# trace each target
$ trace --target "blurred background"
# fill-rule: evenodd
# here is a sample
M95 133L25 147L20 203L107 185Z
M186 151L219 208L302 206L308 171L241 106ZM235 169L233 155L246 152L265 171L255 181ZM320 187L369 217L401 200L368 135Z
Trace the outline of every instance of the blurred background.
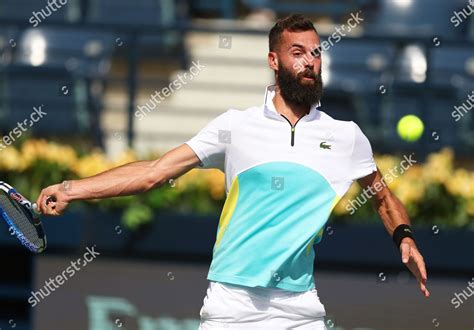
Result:
M407 207L428 269L431 298L424 299L411 275L401 265L398 253L376 215L355 184L336 207L315 250L315 284L327 312L327 329L430 329L469 330L474 328L474 289L470 285L474 280L474 112L474 2L466 0L195 0L0 0L0 177L33 200L46 185L88 176L130 161L155 158L192 137L211 120L229 108L243 109L262 104L265 87L273 83L273 72L267 67L268 32L277 19L292 13L303 13L313 20L322 40L331 45L322 54L325 92L321 109L336 119L356 121L371 141L380 170L392 178L388 184ZM40 256L31 255L9 234L7 226L0 226L0 329L196 329L208 282L206 278L220 213L225 197L223 174L217 170L193 170L157 190L138 196L75 204L61 218L43 219L50 247ZM417 141L408 142L397 136L397 122L410 113L423 119L424 132ZM82 266L58 288L46 295L46 281L64 273L74 260L85 259L88 247L101 254ZM407 156L417 161L401 170ZM357 204L357 211L349 212Z

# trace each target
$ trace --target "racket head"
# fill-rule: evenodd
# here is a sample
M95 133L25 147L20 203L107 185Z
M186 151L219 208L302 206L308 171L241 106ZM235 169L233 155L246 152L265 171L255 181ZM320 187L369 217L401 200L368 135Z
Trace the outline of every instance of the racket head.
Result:
M18 238L22 245L23 245L31 251L35 253L40 253L45 250L47 243L45 234L39 217L34 205L20 194L12 187L4 182L0 182L0 217L8 224L10 233Z

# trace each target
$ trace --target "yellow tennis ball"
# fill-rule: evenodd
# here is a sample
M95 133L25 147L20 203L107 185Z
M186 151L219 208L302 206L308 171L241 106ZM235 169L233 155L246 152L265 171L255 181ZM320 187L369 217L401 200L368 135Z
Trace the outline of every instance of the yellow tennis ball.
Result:
M424 125L421 119L414 115L406 115L400 119L397 125L397 131L400 137L404 140L409 142L413 142L419 139L423 133L424 129Z

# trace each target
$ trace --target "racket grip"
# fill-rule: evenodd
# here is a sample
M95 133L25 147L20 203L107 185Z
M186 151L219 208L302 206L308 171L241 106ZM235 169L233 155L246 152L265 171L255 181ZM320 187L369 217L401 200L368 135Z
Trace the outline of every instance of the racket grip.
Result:
M35 215L41 215L41 213L36 203L33 203L32 205L32 209Z
M41 215L41 211L39 209L37 204L35 203L33 203L32 206L33 212L37 215ZM47 205L51 202L57 201L55 200L57 199L53 196L48 196L45 202L46 206Z

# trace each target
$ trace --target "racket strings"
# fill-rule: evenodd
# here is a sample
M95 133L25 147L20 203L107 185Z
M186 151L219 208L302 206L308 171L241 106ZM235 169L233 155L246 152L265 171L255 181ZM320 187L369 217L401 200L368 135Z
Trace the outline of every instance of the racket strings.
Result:
M20 205L14 201L13 201L4 193L0 193L0 206L6 214L8 218L12 223L15 228L13 229L22 241L22 237L17 233L21 233L24 239L26 239L27 243L32 244L34 249L41 249L45 245L44 240L42 236L39 232L35 225L33 224L32 215ZM5 218L5 213L1 215Z

